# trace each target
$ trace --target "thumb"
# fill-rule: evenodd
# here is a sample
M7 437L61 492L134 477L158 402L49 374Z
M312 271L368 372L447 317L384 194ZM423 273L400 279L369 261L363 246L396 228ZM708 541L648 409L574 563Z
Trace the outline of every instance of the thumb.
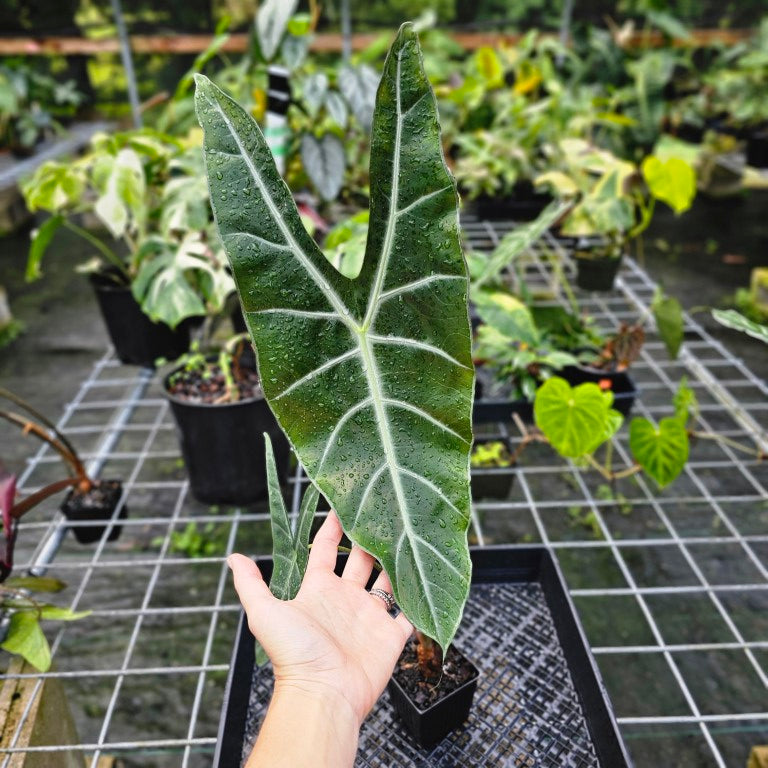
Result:
M233 573L234 585L241 603L248 617L250 625L258 621L269 608L275 599L269 590L256 563L249 558L240 554L232 554L227 558L227 563Z

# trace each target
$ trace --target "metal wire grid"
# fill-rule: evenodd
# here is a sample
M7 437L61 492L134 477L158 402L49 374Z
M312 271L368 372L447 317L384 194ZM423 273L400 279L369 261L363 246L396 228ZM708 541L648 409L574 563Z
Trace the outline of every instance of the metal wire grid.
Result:
M598 762L562 650L557 638L552 616L540 584L483 584L473 586L456 639L457 647L474 661L481 674L467 726L453 732L428 752L419 748L395 721L396 717L387 696L382 697L367 719L361 731L356 763L357 768L405 768L435 766L529 766L539 768L598 768ZM244 760L250 751L270 698L273 681L270 665L254 669L249 716L244 743Z
M657 765L675 758L678 765L742 765L745 744L763 742L768 731L768 629L765 618L768 601L768 470L725 444L697 444L683 476L661 493L642 478L622 483L620 500L607 498L594 474L568 464L546 451L531 450L515 473L515 484L509 500L474 504L470 537L477 543L540 541L557 552L637 765ZM121 367L109 353L99 360L58 423L75 441L94 470L124 479L130 514L119 542L86 548L73 543L60 516L50 519L53 506L22 523L16 562L40 574L47 569L70 584L64 595L72 608L93 610L84 621L49 628L56 669L46 675L26 674L39 687L53 677L65 687L78 726L82 750L93 768L102 754L120 755L128 766L202 766L210 763L239 607L228 583L224 557L231 551L265 552L270 548L268 517L264 507L212 510L190 499L171 419L158 381L145 371ZM768 419L768 388L690 317L686 317L686 345L677 363L669 363L659 341L652 335L633 371L642 391L634 412L658 419L671 412L671 395L684 372L701 402L701 426L740 441L763 440ZM580 297L582 306L606 329L646 313L656 286L638 266L628 260L613 294ZM567 252L549 237L531 255L525 269L530 286L553 285L549 255L554 252L572 272ZM196 559L174 553L173 537L191 523L214 526L212 548ZM467 221L464 225L471 248L490 249L514 225ZM43 448L32 456L20 483L23 494L46 483L56 458ZM19 730L0 750L5 767L14 751L61 751L64 746L18 747ZM617 457L628 462L626 429L614 440ZM499 424L491 430L518 440L511 425ZM307 479L296 469L294 500Z

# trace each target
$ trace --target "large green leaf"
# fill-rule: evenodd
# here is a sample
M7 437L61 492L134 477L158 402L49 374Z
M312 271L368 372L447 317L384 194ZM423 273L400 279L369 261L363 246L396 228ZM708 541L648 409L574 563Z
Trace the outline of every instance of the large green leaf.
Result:
M668 417L661 420L657 428L646 418L634 418L630 425L630 449L634 457L647 474L663 487L670 483L681 473L688 458L689 450L689 443L687 431L680 419L676 417Z
M612 393L602 391L597 384L586 382L573 388L561 377L551 377L537 391L534 403L535 422L555 449L564 457L575 458L592 453L604 442L615 434L622 422L621 414L612 409Z
M667 204L678 214L683 212L690 208L696 193L696 177L694 169L690 164L678 157L670 157L663 161L653 155L645 158L642 164L642 172L651 195Z
M446 646L455 634L469 589L470 563L466 536L469 518L469 459L473 378L467 303L468 279L460 248L455 185L443 161L435 99L425 75L415 32L404 24L386 60L373 121L371 159L371 211L366 255L360 275L352 281L335 271L303 228L288 188L281 179L256 123L233 101L203 77L197 77L197 110L204 132L211 196L221 236L231 261L245 315L255 343L264 393L312 480L337 511L348 537L380 560L390 578L400 607L417 628Z

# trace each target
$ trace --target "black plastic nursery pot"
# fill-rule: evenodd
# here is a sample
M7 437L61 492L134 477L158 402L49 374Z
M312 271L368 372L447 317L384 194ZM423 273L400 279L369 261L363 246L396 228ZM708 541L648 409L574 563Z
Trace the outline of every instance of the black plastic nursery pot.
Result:
M194 402L175 396L168 391L168 381L175 371L165 378L165 393L169 400L178 429L182 454L188 473L192 495L199 501L211 504L226 504L245 505L264 499L267 494L265 455L263 433L267 432L271 439L280 478L286 479L289 467L290 447L264 397L250 398L231 403L211 404Z
M108 273L97 273L90 276L97 300L116 354L122 363L154 368L157 358L173 360L188 351L190 343L190 324L184 321L174 329L163 323L155 323L144 313L132 294L130 287L119 283Z
M636 398L639 394L637 386L626 371L606 371L588 366L578 365L580 366L567 366L555 374L565 379L572 387L587 382L597 383L603 389L612 391L614 395L613 408L626 417L630 412Z
M467 722L448 733L435 747L421 747L393 715L389 693L382 696L363 725L355 765L361 768L392 766L399 768L430 768L440 766L486 766L490 768L511 765L630 767L609 700L555 558L546 548L505 545L470 549L473 566L472 587L455 643L478 669L477 688ZM214 764L215 768L241 768L253 744L272 694L273 678L270 665L254 666L254 639L242 614L225 693ZM271 577L272 559L259 557L258 564L266 579ZM347 560L344 553L337 560L337 574Z
M387 689L392 706L403 724L420 748L427 749L437 744L451 732L463 725L469 716L478 683L479 671L455 646L451 646L452 652L472 669L470 677L465 683L451 691L431 705L423 708L414 702L398 679L398 667L387 685Z
M517 414L524 423L529 424L534 423L533 402L527 399L512 399L511 394L507 396L507 391L511 392L511 388L488 394L491 387L492 377L483 366L476 365L475 397L473 405L472 421L474 425L502 422L509 422L513 420L513 414Z
M755 130L747 137L746 152L746 164L755 168L764 169L768 168L768 126L760 130Z
M502 196L479 195L473 202L475 213L479 219L496 220L532 221L537 218L540 214L553 199L550 194L536 192L531 184L520 184L515 187L511 194Z
M508 498L514 484L515 474L514 470L515 464L505 467L491 467L471 466L471 492L473 500L478 501L485 499L491 499L500 500ZM510 454L513 452L508 439L503 437L491 437L475 436L474 446L485 443L502 442Z
M82 544L87 544L100 541L114 515L122 496L122 483L118 480L99 480L88 493L82 494L73 489L68 493L60 509L66 518L76 525L71 525L70 529L78 542ZM122 525L113 524L107 536L107 541L111 542L116 540L122 532ZM118 519L125 519L128 514L127 504L122 504L118 514ZM94 523L86 525L82 523Z
M577 286L585 290L594 291L609 291L613 289L615 280L622 262L622 257L617 258L611 257L594 257L590 255L580 255L577 251L576 255L577 273Z

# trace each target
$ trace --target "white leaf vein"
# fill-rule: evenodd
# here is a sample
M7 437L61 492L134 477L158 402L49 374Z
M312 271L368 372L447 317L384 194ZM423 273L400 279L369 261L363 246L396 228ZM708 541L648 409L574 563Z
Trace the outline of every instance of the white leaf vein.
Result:
M315 378L326 371L347 360L360 354L359 348L352 348L344 353L327 361L298 379L277 395L273 396L271 400L277 400L281 398Z
M396 336L384 336L373 334L368 334L368 338L376 344L383 344L414 348L434 354L446 360L459 367L470 370L469 366L463 364L443 350L438 347L431 344L414 339Z

